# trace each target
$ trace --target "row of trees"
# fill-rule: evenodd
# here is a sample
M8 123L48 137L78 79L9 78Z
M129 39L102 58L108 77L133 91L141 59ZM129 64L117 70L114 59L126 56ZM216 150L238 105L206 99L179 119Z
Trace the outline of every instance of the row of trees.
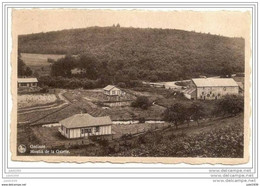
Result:
M187 107L184 104L178 103L175 104L166 109L164 113L164 120L174 124L177 129L180 124L183 124L185 120L189 126L189 121L192 120L196 121L199 126L199 120L205 117L220 116L233 116L243 112L244 108L244 100L242 96L231 95L227 95L222 99L218 100L216 106L213 111L212 110L211 116L207 115L205 115L205 109L202 104L198 102L191 105Z
M191 77L196 77L200 75L227 75L231 73L240 72L244 70L244 40L240 38L230 38L177 30L165 29L139 29L133 28L111 27L104 28L94 27L93 28L70 30L29 35L23 36L19 36L19 48L21 52L30 53L57 53L78 55L81 54L81 57L76 57L76 67L83 68L88 71L84 75L85 78L94 79L102 78L104 81L119 82L120 79L134 80L165 81L187 79ZM72 75L69 69L73 68L74 59L70 58L62 59L59 64L53 64L53 76L71 77ZM61 61L66 61L70 63L62 63ZM53 63L50 59L49 63ZM64 67L65 72L62 72Z
M195 75L195 77L200 75L199 71L194 74L190 71L190 67L185 64L181 66L176 66L171 67L167 70L159 70L159 66L157 69L149 69L149 64L141 60L140 63L143 63L142 66L146 65L146 70L145 68L133 65L129 65L124 62L120 60L116 61L112 63L108 61L100 61L97 57L90 53L84 53L77 56L67 55L63 58L59 59L55 62L51 62L51 75L56 77L60 76L68 78L76 77L77 78L87 78L91 80L95 80L100 79L106 84L116 84L122 82L126 83L130 80L146 80L154 82L158 81L162 81L179 80L191 78L191 75ZM235 72L232 67L225 63L223 63L218 74L224 76L229 76ZM73 73L73 69L79 70L79 73ZM157 64L153 64L153 66Z

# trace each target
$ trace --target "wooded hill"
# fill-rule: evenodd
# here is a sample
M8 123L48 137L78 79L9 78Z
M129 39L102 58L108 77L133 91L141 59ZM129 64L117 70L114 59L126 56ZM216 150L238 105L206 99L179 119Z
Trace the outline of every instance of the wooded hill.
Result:
M224 68L231 68L233 72L240 72L244 70L244 47L245 43L243 38L232 38L215 35L171 29L131 28L113 27L90 27L91 28L65 30L52 32L26 35L20 35L18 38L18 46L19 52L24 53L55 54L75 54L88 53L96 57L99 62L106 63L111 74L120 71L124 74L129 74L129 71L136 72L137 79L147 79L153 81L171 80L184 79L201 75L220 75Z

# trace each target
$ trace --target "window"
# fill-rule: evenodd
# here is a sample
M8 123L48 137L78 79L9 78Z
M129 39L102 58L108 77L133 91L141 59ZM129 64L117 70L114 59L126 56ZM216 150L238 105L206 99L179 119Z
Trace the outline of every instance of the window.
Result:
M210 94L212 94L212 91L210 91Z
M204 95L204 92L202 92L202 95Z
M210 94L207 94L207 97L210 97Z
M67 135L69 131L66 127L66 133Z
M96 129L96 132L100 132L100 127L98 126L94 129Z
M218 96L220 96L220 93L218 93Z
M81 129L81 134L90 133L92 132L91 128L85 128Z
M85 128L84 131L86 133L91 133L91 128Z

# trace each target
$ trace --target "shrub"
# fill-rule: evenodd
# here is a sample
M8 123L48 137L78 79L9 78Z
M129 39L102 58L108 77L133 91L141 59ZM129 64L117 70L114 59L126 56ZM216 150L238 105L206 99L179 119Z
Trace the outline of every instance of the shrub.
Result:
M126 88L126 84L124 82L120 82L116 85L121 88Z
M147 97L143 96L139 96L141 97L137 97L137 99L133 102L132 102L131 106L134 107L138 107L146 110L147 108L148 110L148 106L149 108L152 104Z
M217 112L221 114L228 115L236 115L244 111L244 98L242 96L232 95L227 95L222 98L224 99L220 99L218 102L217 107Z
M137 120L139 120L139 123L145 123L145 118L143 117L141 117Z

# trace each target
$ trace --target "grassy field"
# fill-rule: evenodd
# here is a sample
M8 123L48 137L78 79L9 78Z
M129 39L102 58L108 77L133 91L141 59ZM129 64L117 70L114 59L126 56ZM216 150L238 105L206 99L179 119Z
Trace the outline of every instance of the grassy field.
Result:
M65 55L47 54L35 54L25 53L21 53L21 58L25 63L28 66L35 72L36 72L40 75L49 75L50 73L50 63L47 61L49 57L50 58L56 60L65 56Z
M18 95L18 108L24 108L38 106L44 105L52 103L55 103L57 100L57 96L54 94L24 94L22 95Z

